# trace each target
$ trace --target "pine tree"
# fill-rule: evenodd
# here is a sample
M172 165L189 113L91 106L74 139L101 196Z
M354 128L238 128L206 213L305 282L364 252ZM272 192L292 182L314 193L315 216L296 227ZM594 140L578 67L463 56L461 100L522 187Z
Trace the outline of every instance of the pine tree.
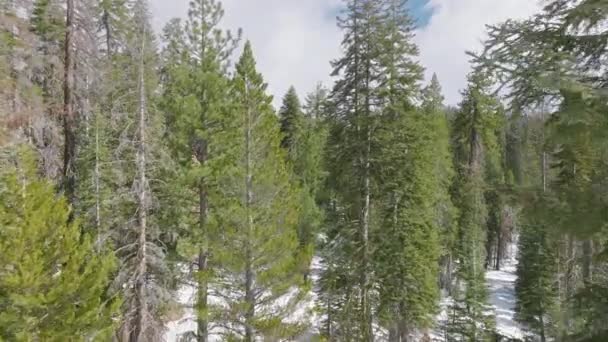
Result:
M162 338L162 316L169 302L170 289L166 249L159 236L165 230L160 221L162 211L159 204L159 197L163 195L163 185L155 181L165 168L166 156L161 139L164 129L160 114L155 108L152 95L157 90L156 67L157 63L156 48L150 24L146 0L139 0L132 5L127 14L134 25L121 33L125 41L120 42L129 49L113 51L107 58L109 64L103 64L103 80L111 83L114 89L106 92L107 88L102 90L102 98L109 102L95 106L96 116L89 133L81 138L79 157L77 207L83 213L87 213L89 221L96 231L99 245L111 245L120 261L119 271L114 280L112 289L124 297L121 325L115 337L122 341L149 340L154 341Z
M221 3L211 0L191 0L187 23L182 25L179 21L172 21L165 29L165 40L169 43L164 53L165 61L163 74L164 90L162 105L166 113L169 144L180 169L174 174L178 179L172 199L181 238L178 247L179 253L188 260L196 259L198 271L196 275L197 289L196 309L197 313L197 341L208 341L210 313L208 300L209 288L214 273L210 266L217 264L211 259L214 244L218 241L214 231L213 210L222 211L222 207L210 198L215 190L208 176L208 164L213 164L216 159L221 166L227 152L223 148L227 140L216 139L224 134L225 127L230 124L229 80L226 72L231 54L241 35L234 36L228 31L222 31L218 27L224 12Z
M279 112L281 127L281 132L283 133L284 137L281 144L283 148L289 150L290 154L297 155L298 151L296 150L298 137L297 135L302 133L303 118L303 114L300 101L294 87L292 85L284 97L282 106Z
M304 113L297 94L295 88L291 87L285 96L279 114L283 139L281 145L287 152L287 159L293 168L295 181L302 188L300 192L301 214L299 218L298 231L299 246L298 251L304 280L308 279L309 270L314 251L314 239L321 222L322 214L317 204L317 195L322 176L320 171L322 170L321 160L325 137L325 130L321 123L310 115Z
M393 120L385 119L387 127L381 130L383 136L381 154L383 169L380 188L385 195L378 210L383 228L376 233L374 263L378 278L380 302L379 314L389 331L389 340L408 340L415 333L430 327L439 297L438 284L439 239L435 203L435 194L440 185L435 169L433 147L432 117L414 109L403 113Z
M422 90L422 111L430 117L431 132L433 133L434 157L434 171L439 185L435 192L435 206L436 210L435 217L436 224L440 231L439 235L441 239L442 254L440 264L440 288L450 293L452 289L453 279L453 274L457 236L457 227L456 222L457 210L452 200L450 191L454 181L455 173L450 142L450 126L444 106L441 86L436 75L434 74L429 85Z
M518 257L517 278L515 287L517 298L517 319L525 325L544 342L548 340L553 333L550 328L553 324L552 319L557 299L557 281L556 277L557 271L556 245L551 236L547 227L543 222L542 213L546 211L542 207L542 199L538 198L536 203L532 203L525 213L527 220L526 225L521 228L518 247L519 253Z
M101 0L98 5L98 26L103 28L103 38L104 42L103 51L107 57L113 56L114 52L124 47L125 38L125 34L128 30L127 24L128 14L128 6L131 5L133 0Z
M327 303L326 308L345 310L339 322L333 322L335 332L351 338L368 341L373 340L373 322L377 320L391 329L392 338L405 338L417 329L428 327L428 315L433 312L437 295L436 280L438 276L436 267L422 277L414 276L421 270L412 266L407 259L416 260L425 265L436 265L438 256L437 226L432 218L433 196L425 191L439 184L434 175L427 178L421 175L432 171L429 146L420 143L428 138L428 130L414 131L427 125L413 105L420 95L419 83L423 69L415 60L418 51L413 41L413 23L408 15L406 1L348 1L345 16L338 22L346 33L342 45L345 53L344 57L334 62L334 74L341 77L336 83L331 97L335 112L331 120L331 128L327 155L331 166L329 180L332 187L328 217L338 220L328 224L339 225L341 231L328 230L328 246L335 250L328 253L327 268L341 273L324 275L335 294L325 296L345 303ZM388 238L388 230L407 236L407 231L419 233L409 249L400 245L398 239ZM420 293L407 293L405 284L400 280L412 277L424 284ZM333 257L355 259L351 267L336 267ZM421 211L419 220L402 220L415 211ZM408 177L420 181L414 186L405 188ZM372 289L379 291L379 301L372 301ZM387 256L392 254L400 255L398 264ZM405 146L392 152L390 146ZM421 247L423 239L427 239L428 245ZM358 278L358 286L349 285ZM420 162L417 166L402 164ZM335 284L345 287L336 290ZM409 157L409 149L415 152ZM426 189L419 185L431 185Z
M224 247L215 251L216 261L222 271L218 276L222 279L217 285L218 295L226 301L218 311L218 320L232 332L232 337L252 342L258 338L276 339L293 337L298 331L283 321L299 298L297 287L300 282L294 252L298 245L296 227L298 220L298 208L295 201L299 190L289 183L289 171L281 145L280 125L271 107L271 97L266 94L266 86L261 75L256 70L251 44L246 42L242 56L237 64L233 83L234 115L225 132L235 138L221 141L228 142L230 151L225 155L231 159L210 161L210 181L214 184L220 184L224 200L215 203L220 211L211 217L222 231L221 241ZM220 162L229 164L218 169Z
M407 1L382 1L378 21L378 32L380 41L377 59L382 72L379 73L380 85L376 90L383 105L378 123L379 149L373 158L377 176L378 189L374 196L377 200L376 209L381 227L375 234L374 247L374 268L377 272L380 303L378 310L381 321L389 332L389 340L408 340L418 333L424 334L431 325L439 296L437 280L439 276L438 264L440 247L436 214L437 194L441 185L439 166L435 162L436 150L433 146L435 138L433 129L435 117L413 106L414 102L421 97L420 84L423 69L414 58L418 55L418 48L413 42L413 22L409 15Z
M463 100L454 122L454 136L456 147L456 161L459 172L457 200L460 214L458 221L459 226L457 252L459 263L456 271L457 279L454 291L454 303L451 308L452 314L448 327L450 338L459 338L468 341L485 341L493 338L493 318L488 314L487 291L485 283L486 241L486 224L488 209L485 197L485 171L488 163L492 163L492 157L497 145L496 135L497 119L500 109L496 100L488 94L489 80L486 75L474 73L469 78L469 86L463 94Z
M342 45L345 56L333 62L334 74L340 76L334 87L332 94L332 101L335 107L335 120L330 133L330 147L328 164L332 166L329 177L338 203L336 207L343 211L341 215L347 218L343 229L348 230L335 237L334 249L350 250L352 260L349 278L349 282L357 281L357 286L349 286L347 297L358 305L351 304L347 314L352 318L344 320L352 327L343 327L351 334L350 338L366 341L373 341L373 317L370 291L373 285L371 263L371 247L370 236L371 232L372 180L372 167L371 160L377 137L374 131L378 117L371 103L377 103L378 95L371 85L379 79L378 71L372 68L378 52L377 37L373 35L374 18L377 18L380 8L376 2L363 0L347 1L344 16L337 22L344 31Z
M25 150L14 157L3 158L2 163L0 187L0 223L3 228L0 232L0 260L4 266L0 272L0 338L7 340L46 340L53 341L68 340L77 336L82 339L105 340L112 334L120 300L116 297L106 297L107 290L116 267L116 260L109 251L95 252L89 234L82 234L78 220L71 222L69 208L65 199L57 196L52 184L36 177L36 163L29 151Z
M572 299L577 292L589 294L588 289L593 281L593 256L606 248L593 247L603 224L597 213L605 209L605 202L599 198L597 190L604 181L606 176L602 171L605 160L595 147L606 144L605 116L598 116L594 114L602 111L605 96L602 85L605 81L605 74L601 69L601 60L604 55L602 47L606 44L606 29L603 24L606 17L606 5L600 2L583 0L557 0L548 2L541 12L526 20L511 20L489 28L489 36L483 54L473 56L480 67L496 73L500 78L502 87L507 86L510 90L507 95L514 108L524 110L551 101L552 108L558 109L550 114L546 141L547 149L541 159L543 170L547 169L550 160L554 165L551 172L544 172L543 186L550 192L545 223L558 236L559 244L557 249L559 288L558 311L560 318L555 321L560 339L572 335L582 339L589 338L605 333L605 328L587 324L598 319L584 319L575 312ZM579 277L575 270L578 266L583 270Z

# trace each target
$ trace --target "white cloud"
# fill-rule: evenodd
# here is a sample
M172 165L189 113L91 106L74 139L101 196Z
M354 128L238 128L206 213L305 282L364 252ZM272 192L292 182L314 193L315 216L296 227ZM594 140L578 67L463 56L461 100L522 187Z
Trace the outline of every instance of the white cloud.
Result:
M342 0L223 0L225 15L222 26L234 30L241 27L245 38L251 40L259 70L269 84L269 92L275 96L275 105L279 105L281 98L290 86L294 85L302 99L307 92L312 91L319 80L329 85L331 68L329 62L339 56L341 33L335 24L335 15L330 14L340 4ZM172 17L185 16L188 6L188 0L151 0L155 26L160 27Z
M510 18L525 18L538 11L539 6L536 0L430 0L429 6L434 7L434 13L428 26L418 32L416 39L421 51L420 59L427 70L427 77L434 72L441 82L447 103L453 105L458 103L460 99L460 90L466 86L466 76L470 69L469 58L464 52L468 50L476 51L482 47L481 42L485 35L485 25L498 23Z
M340 55L340 43L342 34L336 25L334 12L342 0L222 0L226 13L223 26L233 29L240 27L244 30L244 38L251 40L259 67L269 85L269 90L275 97L275 105L280 104L280 99L290 85L294 85L302 97L320 81L330 85L330 61ZM429 74L436 72L442 84L448 104L456 104L459 100L459 90L465 86L469 65L465 50L478 49L485 30L484 25L499 22L509 18L520 18L535 12L539 8L535 0L430 0L429 5L435 9L429 25L419 31L416 39L421 51L420 59ZM186 16L189 0L151 0L155 26L160 29L171 17Z

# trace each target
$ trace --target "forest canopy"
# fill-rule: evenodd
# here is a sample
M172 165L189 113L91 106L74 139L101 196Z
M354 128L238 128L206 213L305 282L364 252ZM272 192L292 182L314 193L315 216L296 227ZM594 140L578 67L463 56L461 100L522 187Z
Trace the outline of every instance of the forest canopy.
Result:
M470 71L458 105L446 104L439 77L423 67L415 40L416 22L408 0L344 0L336 23L343 35L338 58L329 62L333 84L320 84L306 95L291 86L275 109L269 86L256 61L257 51L240 28L225 30L223 5L217 0L191 0L185 17L170 20L157 36L147 0L1 0L0 5L0 341L424 341L532 341L587 342L608 340L608 149L608 79L605 66L608 55L608 2L601 0L550 0L533 16L489 25L482 48L470 47Z

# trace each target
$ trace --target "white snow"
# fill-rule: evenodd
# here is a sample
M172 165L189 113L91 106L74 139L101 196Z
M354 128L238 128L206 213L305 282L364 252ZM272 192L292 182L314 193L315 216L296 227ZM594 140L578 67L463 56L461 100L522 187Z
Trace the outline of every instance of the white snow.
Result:
M196 291L195 287L191 285L184 285L178 292L178 303L181 304L184 311L182 316L179 320L168 322L166 325L165 341L170 342L177 342L182 335L190 331L196 331L197 326L196 325L194 309L193 309Z
M517 265L516 254L517 256L517 239L508 246L508 253L509 257L505 262L499 271L490 271L486 272L486 280L489 292L489 298L490 304L494 307L497 331L505 337L524 340L525 335L520 324L515 321L515 307L516 303L515 286L516 276L515 272Z
M517 262L515 257L517 253L516 241L508 247L510 257L504 263L499 271L486 271L486 279L489 295L489 301L494 310L496 321L496 331L504 337L523 340L525 336L521 326L514 320L516 299L515 294L516 268ZM192 286L186 286L178 292L179 302L183 305L184 314L180 320L167 323L166 342L177 342L180 336L187 332L196 330L195 314L192 308L196 289ZM300 339L307 340L318 331L320 318L314 311L316 292L312 291L297 306L292 315L285 320L289 322L299 322L306 321L310 322L311 330ZM431 334L432 340L438 342L445 341L444 327L448 318L447 311L453 299L443 295L440 305L441 310L437 317L437 327ZM316 284L321 270L322 264L320 259L315 257L312 263L312 281Z
M496 321L496 329L499 334L507 338L524 340L525 334L520 324L515 321L515 309L516 301L515 288L517 260L516 261L517 249L517 239L508 245L507 255L509 256L501 266L501 270L491 270L486 272L486 282L488 290L489 302L493 309ZM440 304L440 312L436 317L437 324L431 336L434 342L441 342L445 341L445 328L448 317L448 310L454 299L444 294Z
M506 265L499 271L488 271L486 274L486 279L489 292L489 298L490 304L494 307L496 323L496 327L499 334L506 337L516 339L524 339L524 334L520 325L514 320L515 310L515 306L516 300L514 287L516 278L515 273L515 264Z
M190 284L186 284L177 292L178 302L182 306L183 312L182 318L166 323L165 341L170 342L178 342L183 335L189 332L195 332L197 328L196 317L193 307L194 307L196 292L196 287ZM314 335L316 331L316 323L320 320L317 316L314 310L316 299L316 291L311 291L302 300L298 302L293 311L285 320L286 323L296 323L309 322L311 328L301 339L305 341L310 340L307 337ZM311 270L311 277L314 285L317 283L321 269L321 263L320 259L315 257L312 261ZM287 306L292 299L297 295L298 289L294 288L274 303L278 307ZM222 337L218 334L223 330L219 328L211 329L209 338L210 342L220 341ZM222 300L211 295L209 299L210 302L220 303Z

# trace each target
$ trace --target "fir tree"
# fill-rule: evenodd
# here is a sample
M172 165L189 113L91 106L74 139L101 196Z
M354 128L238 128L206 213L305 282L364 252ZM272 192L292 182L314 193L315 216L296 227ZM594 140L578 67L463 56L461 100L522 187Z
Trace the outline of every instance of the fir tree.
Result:
M407 136L416 124L407 125L405 120L416 118L413 102L419 97L419 82L422 77L422 69L415 59L417 48L412 42L413 26L404 1L361 1L347 1L345 16L338 21L346 33L343 41L344 57L334 62L334 74L341 77L336 83L332 95L332 103L335 113L331 120L328 151L330 175L332 210L338 211L327 216L337 218L342 231L328 231L332 248L329 257L350 258L356 261L349 267L333 267L334 260L326 260L330 269L339 270L342 274L327 274L328 279L343 279L342 286L332 298L350 303L327 303L326 308L342 307L344 311L340 323L346 325L333 330L352 338L367 341L373 340L373 321L380 319L374 315L377 311L382 317L382 323L399 328L397 334L403 338L415 329L427 327L428 320L422 317L433 311L433 305L424 305L434 302L436 287L431 287L416 304L416 293L409 296L401 291L406 285L394 281L408 276L408 260L395 264L385 256L395 252L405 259L410 252L412 259L436 260L437 242L433 237L437 233L435 224L427 220L428 197L421 188L400 189L405 179L425 170L428 165L423 160L418 168L400 164L403 174L396 170L391 158L409 162L418 157L425 161L428 150L422 147L417 151L415 144L426 139L424 130L414 137ZM430 247L426 251L401 249L397 241L386 240L387 227L405 235L408 230L421 232L417 238L428 237ZM417 209L425 211L418 222L391 219L390 212L402 218L405 211ZM397 145L410 147L420 153L410 159L405 149L390 151L389 146ZM372 300L372 289L377 289L381 297L379 303ZM404 317L409 309L415 311L418 303L422 309L409 317ZM435 178L421 180L435 185ZM427 285L429 278L423 277L419 280ZM358 286L348 284L358 278ZM391 295L397 286L399 294ZM402 135L396 127L406 130ZM407 202L414 197L413 203Z
M599 252L594 252L593 242L605 220L599 218L598 213L605 209L605 201L600 199L596 190L606 176L602 171L605 160L595 148L606 143L605 117L593 114L600 112L605 100L601 84L605 83L605 74L601 69L601 60L606 40L604 22L606 15L605 4L595 1L577 0L549 1L541 12L526 20L511 20L489 28L489 36L483 54L473 56L480 67L496 73L501 78L500 86L509 88L508 97L515 109L527 109L550 102L555 110L550 116L545 142L547 148L541 159L543 174L543 187L549 191L551 200L547 202L546 223L559 239L557 272L559 280L559 318L555 321L561 339L573 334L577 338L589 338L605 332L604 328L585 323L599 319L581 319L573 309L572 299L579 292L588 294L587 288L593 280L593 255ZM579 278L574 270L578 266L583 270ZM546 171L550 161L554 164L550 173Z
M435 117L413 106L414 101L420 98L420 83L423 69L414 58L418 55L418 48L413 42L413 22L409 15L406 1L382 1L378 19L379 40L377 61L382 71L379 75L380 84L376 90L379 95L380 103L384 104L379 121L375 124L378 128L377 154L373 157L378 189L374 196L378 201L376 205L380 226L374 238L374 268L377 272L380 303L378 310L380 320L388 330L390 340L406 340L418 333L424 334L432 324L432 318L438 299L438 264L440 247L435 207L441 182L439 166L435 162L436 150L432 146L435 140L433 128Z
M112 334L120 300L116 297L106 297L107 290L116 267L116 260L109 251L94 252L90 234L82 234L78 220L71 222L67 201L56 195L53 184L36 177L36 164L30 152L19 152L17 158L3 159L0 187L0 259L4 265L0 274L0 338L7 340L43 340L56 341L72 339L76 336L82 339L105 340Z
M213 218L222 230L222 242L225 247L215 251L222 279L217 286L218 295L225 300L225 304L218 312L220 322L229 328L232 336L249 341L259 338L276 339L292 337L298 332L283 321L299 298L298 291L294 291L300 283L294 253L298 245L296 226L298 219L298 209L296 201L298 189L289 184L289 170L280 146L281 142L279 123L271 107L271 97L266 94L266 86L261 75L256 70L251 44L247 43L236 67L236 73L233 80L234 119L227 128L225 134L232 134L235 139L222 141L230 141L227 165L221 169L217 168L218 159L209 163L212 184L220 184L224 199L216 204L222 209Z
M551 330L553 316L557 299L557 281L556 277L557 271L557 259L555 254L556 246L547 227L542 223L542 213L546 211L542 208L542 199L538 198L536 204L530 204L530 208L525 211L526 223L521 230L518 245L519 250L517 272L517 279L515 288L517 297L517 319L528 327L530 331L539 336L541 341L547 341L554 332Z
M124 47L125 38L125 32L128 32L127 21L128 23L128 6L132 4L133 0L101 0L98 5L98 26L102 28L103 32L104 45L103 50L106 56L111 56L119 49Z
M282 147L287 149L292 154L297 154L296 148L298 139L297 134L301 134L303 122L303 114L299 98L294 87L291 86L283 99L283 103L279 113L281 128L281 132L283 133L284 137L282 141Z
M436 218L435 197L440 185L435 169L433 142L432 122L433 118L416 110L400 113L398 118L386 121L387 127L381 130L383 136L381 154L383 169L380 188L384 194L378 210L383 228L377 232L374 242L377 249L374 255L374 265L378 278L380 302L379 311L381 322L385 322L392 340L406 340L412 338L413 334L430 327L439 297L438 286L439 237Z
M165 168L166 157L161 139L164 130L160 114L155 108L152 95L156 90L158 82L155 70L157 62L155 43L152 34L146 0L137 0L127 14L135 25L123 33L125 41L120 42L129 49L113 51L109 58L110 62L103 77L112 83L114 89L110 92L103 91L104 98L110 103L98 106L94 129L81 146L79 176L87 176L79 179L77 208L88 214L90 222L96 226L100 243L104 240L111 245L120 261L119 271L113 283L113 290L124 297L122 309L123 316L117 338L123 341L148 340L159 340L162 336L162 316L169 302L170 290L165 246L160 240L160 235L165 229L160 223L161 212L158 201L164 190L155 180Z
M463 94L463 100L454 122L454 137L456 145L456 161L459 172L457 200L459 207L457 254L459 265L456 271L457 279L454 297L455 302L451 309L452 313L449 324L450 338L459 338L469 341L485 341L493 337L493 319L488 315L487 292L485 284L486 240L486 224L488 208L485 198L485 172L487 164L492 162L492 151L496 150L496 138L497 116L501 110L496 100L488 94L488 79L483 75L474 73L469 78L469 86Z
M354 247L351 251L351 270L344 270L349 274L349 282L356 281L358 286L349 286L347 297L358 305L350 304L350 311L343 313L352 317L344 321L353 326L344 328L350 331L351 338L367 341L373 340L373 320L371 291L373 284L373 271L371 267L371 214L373 181L371 160L376 144L375 124L379 117L371 104L378 102L378 94L372 86L379 78L379 72L372 67L377 60L378 42L374 34L374 18L378 17L380 8L377 2L363 0L347 1L344 16L337 22L344 31L342 45L345 56L333 62L334 74L342 77L335 84L332 94L332 101L335 107L335 120L330 132L330 147L328 164L332 165L329 177L338 202L336 206L347 219L344 228L350 232L343 232L332 248L347 250Z
M431 131L433 135L434 154L434 174L439 184L435 191L435 205L436 211L434 217L436 224L439 229L439 235L441 239L442 254L440 264L441 268L439 281L441 289L446 289L448 293L452 291L454 265L457 236L457 210L452 200L450 191L454 181L455 175L452 152L450 144L450 126L444 106L441 86L436 75L434 74L429 85L422 90L422 103L421 110L430 117Z
M302 188L300 194L301 212L298 225L298 237L300 245L298 250L303 276L307 280L314 249L314 238L320 225L322 214L317 204L317 195L322 177L321 171L322 169L321 160L325 139L325 131L320 119L316 120L312 114L305 114L301 106L295 88L291 87L283 100L283 104L279 112L281 131L284 135L281 145L287 152L287 159L293 168L295 180Z

